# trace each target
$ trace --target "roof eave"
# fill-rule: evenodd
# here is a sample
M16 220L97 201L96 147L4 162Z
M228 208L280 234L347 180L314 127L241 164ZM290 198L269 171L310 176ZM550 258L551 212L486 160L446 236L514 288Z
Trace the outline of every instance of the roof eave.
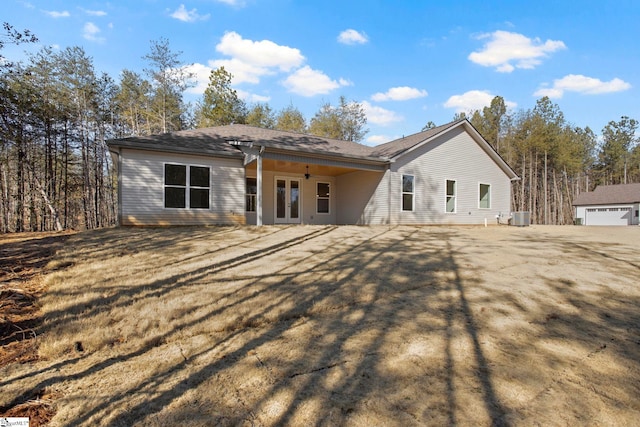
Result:
M211 157L242 158L242 154L239 150L237 153L226 151L194 149L183 147L160 145L151 143L137 144L122 144L112 141L111 141L106 143L110 151L117 152L116 150L112 150L112 148L130 149L135 150L158 152L164 152L195 155L203 155Z
M596 206L619 205L626 205L640 203L640 199L635 201L617 201L595 202L586 202L574 201L571 206Z
M387 158L381 157L364 156L331 152L323 150L316 150L305 148L294 148L280 144L269 143L267 144L259 142L249 141L243 141L229 140L228 142L232 145L236 146L241 145L252 147L253 146L263 146L266 152L289 154L294 153L297 155L304 157L317 157L327 159L345 159L363 163L379 165L389 164L391 160Z

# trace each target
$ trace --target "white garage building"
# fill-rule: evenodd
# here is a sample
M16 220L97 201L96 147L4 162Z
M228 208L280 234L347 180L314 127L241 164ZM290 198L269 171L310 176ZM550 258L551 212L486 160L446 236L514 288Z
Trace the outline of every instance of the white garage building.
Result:
M599 225L610 226L639 225L640 197L640 183L635 184L626 184L597 186L594 191L581 193L576 198L573 203L575 210L575 218L584 225Z

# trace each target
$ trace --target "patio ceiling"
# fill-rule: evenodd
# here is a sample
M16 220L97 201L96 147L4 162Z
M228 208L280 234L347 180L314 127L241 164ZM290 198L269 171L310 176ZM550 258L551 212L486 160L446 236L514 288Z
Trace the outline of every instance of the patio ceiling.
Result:
M269 171L304 175L307 171L306 166L309 167L308 173L313 176L337 176L356 171L361 169L336 166L319 165L310 163L286 161L282 160L263 159L263 171ZM252 162L246 166L246 170L256 171L256 162Z

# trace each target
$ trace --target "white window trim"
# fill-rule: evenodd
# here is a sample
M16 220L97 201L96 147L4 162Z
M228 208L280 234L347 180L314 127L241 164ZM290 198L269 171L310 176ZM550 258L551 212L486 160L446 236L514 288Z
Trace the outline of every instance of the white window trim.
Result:
M457 185L457 180L451 179L445 179L445 189L444 210L445 214L453 214L457 213L457 198L458 200L457 194L458 190ZM450 211L447 210L447 200L450 195L446 192L448 191L447 184L448 181L452 181L454 184L454 193L452 196L454 199L454 210L450 212Z
M166 210L185 210L208 211L212 209L212 187L211 166L202 164L194 164L174 162L163 162L162 171L163 169L162 182L162 208ZM190 167L201 167L209 169L209 183L208 187L202 187L194 186L193 189L209 189L209 208L191 208L191 203L189 190L193 187L190 186ZM166 185L165 182L166 165L185 166L186 170L185 186L171 185ZM176 188L185 188L185 208L178 208L166 207L165 187Z
M416 206L416 196L415 198L416 190L416 182L415 175L410 174L406 173L402 173L400 177L400 212L415 212ZM411 193L405 193L403 187L404 176L408 176L412 177L412 181L413 185ZM403 205L404 195L407 194L411 194L412 197L411 210L405 210Z
M478 191L477 196L478 205L478 209L485 210L490 210L492 205L492 185L488 183L482 182L478 182L478 186L477 187ZM480 185L484 185L489 187L489 206L487 207L481 207L481 192Z
M246 185L244 186L245 192L244 190L245 198L245 212L255 214L256 210L253 211L247 210L246 201L246 197L250 195L254 197L256 200L256 209L257 207L257 193L255 194L249 194L247 191L247 179L256 179L256 187L257 185L257 177L255 176L245 176L244 184Z
M316 214L318 215L322 215L326 216L331 215L331 205L332 207L331 199L332 191L331 186L331 182L325 181L316 181L315 184L316 190L315 188L316 198ZM329 206L328 212L318 212L318 205L317 201L321 198L318 195L318 187L317 189L318 184L327 184L329 187L329 192L328 197L321 197L324 199L326 198L328 201L328 208Z

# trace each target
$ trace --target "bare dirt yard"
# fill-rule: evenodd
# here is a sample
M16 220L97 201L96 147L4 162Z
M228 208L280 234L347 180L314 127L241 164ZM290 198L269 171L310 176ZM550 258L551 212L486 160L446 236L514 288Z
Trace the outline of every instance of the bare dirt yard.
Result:
M0 368L0 414L28 405L51 408L50 426L202 426L219 425L488 426L639 425L640 413L640 227L398 227L268 226L260 228L120 228L78 233L53 244L56 253L43 268L42 291L31 296L38 313L32 322L19 327L32 332L28 346L37 350L31 358L11 351L17 340L3 337L4 364ZM19 247L0 241L3 257ZM6 280L2 289L19 289L19 283Z

